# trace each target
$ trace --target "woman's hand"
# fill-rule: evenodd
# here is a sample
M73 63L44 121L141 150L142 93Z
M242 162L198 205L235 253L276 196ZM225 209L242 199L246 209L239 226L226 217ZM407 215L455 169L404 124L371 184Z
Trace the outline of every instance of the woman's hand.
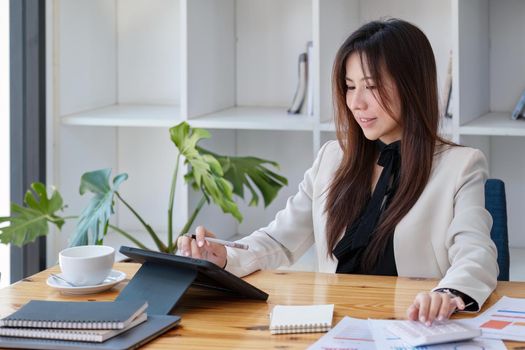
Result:
M177 253L179 255L201 259L207 260L217 265L222 268L225 268L227 256L226 248L222 245L208 242L203 237L216 237L213 233L207 230L202 226L197 227L195 232L196 238L194 239L183 235L178 238L177 243L178 250Z
M457 296L453 296L449 294L440 292L419 292L416 296L413 302L407 310L407 318L410 320L418 320L428 326L430 326L434 320L442 321L449 318L456 309L462 310L466 307L461 297Z

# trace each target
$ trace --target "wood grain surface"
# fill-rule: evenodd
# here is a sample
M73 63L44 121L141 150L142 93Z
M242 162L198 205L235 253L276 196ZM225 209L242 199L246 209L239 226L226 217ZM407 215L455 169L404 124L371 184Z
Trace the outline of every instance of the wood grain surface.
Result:
M361 318L404 318L406 309L417 292L431 289L437 282L432 280L360 275L343 275L303 272L260 271L246 277L246 281L267 292L270 296L267 302L233 298L220 292L191 288L172 312L183 317L179 327L147 344L144 348L153 349L305 349L325 333L271 335L268 329L270 309L277 304L293 305L312 304L335 304L334 325L345 316ZM65 295L45 284L50 273L58 273L60 269L56 266L0 290L0 317L5 317L32 299L74 301L112 301L141 265L133 263L116 263L115 269L125 272L129 278L109 291L96 294L77 296ZM500 282L484 308L492 304L504 295L515 297L525 297L525 282ZM508 349L525 349L525 343L506 342ZM461 314L453 317L471 317L476 315L468 314Z

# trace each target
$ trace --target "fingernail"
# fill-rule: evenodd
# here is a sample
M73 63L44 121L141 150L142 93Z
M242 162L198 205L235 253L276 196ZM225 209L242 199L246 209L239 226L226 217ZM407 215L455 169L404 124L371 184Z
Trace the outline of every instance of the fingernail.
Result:
M438 315L438 319L437 317L438 321L443 321L444 317L440 315L439 317Z
M428 321L424 324L427 326L431 326L431 322L429 321Z
M187 251L185 251L184 254L185 256L189 256L191 254Z
M419 318L420 322L425 322L426 320L424 316L422 316Z
M200 241L197 242L198 247L203 247L204 243L201 239Z

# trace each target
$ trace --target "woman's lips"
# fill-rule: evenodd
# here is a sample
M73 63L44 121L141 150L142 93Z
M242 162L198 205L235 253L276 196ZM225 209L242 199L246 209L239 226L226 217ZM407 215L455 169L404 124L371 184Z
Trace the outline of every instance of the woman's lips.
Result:
M372 126L372 124L378 119L376 118L364 118L358 117L356 118L359 123L362 127L368 127Z

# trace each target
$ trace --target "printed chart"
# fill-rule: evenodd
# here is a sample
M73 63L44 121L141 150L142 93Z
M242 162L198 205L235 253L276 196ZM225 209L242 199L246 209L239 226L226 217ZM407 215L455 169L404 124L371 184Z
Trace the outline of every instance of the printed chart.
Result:
M525 299L502 297L499 301L478 317L463 321L473 326L480 327L483 333L483 337L520 341L525 341Z

